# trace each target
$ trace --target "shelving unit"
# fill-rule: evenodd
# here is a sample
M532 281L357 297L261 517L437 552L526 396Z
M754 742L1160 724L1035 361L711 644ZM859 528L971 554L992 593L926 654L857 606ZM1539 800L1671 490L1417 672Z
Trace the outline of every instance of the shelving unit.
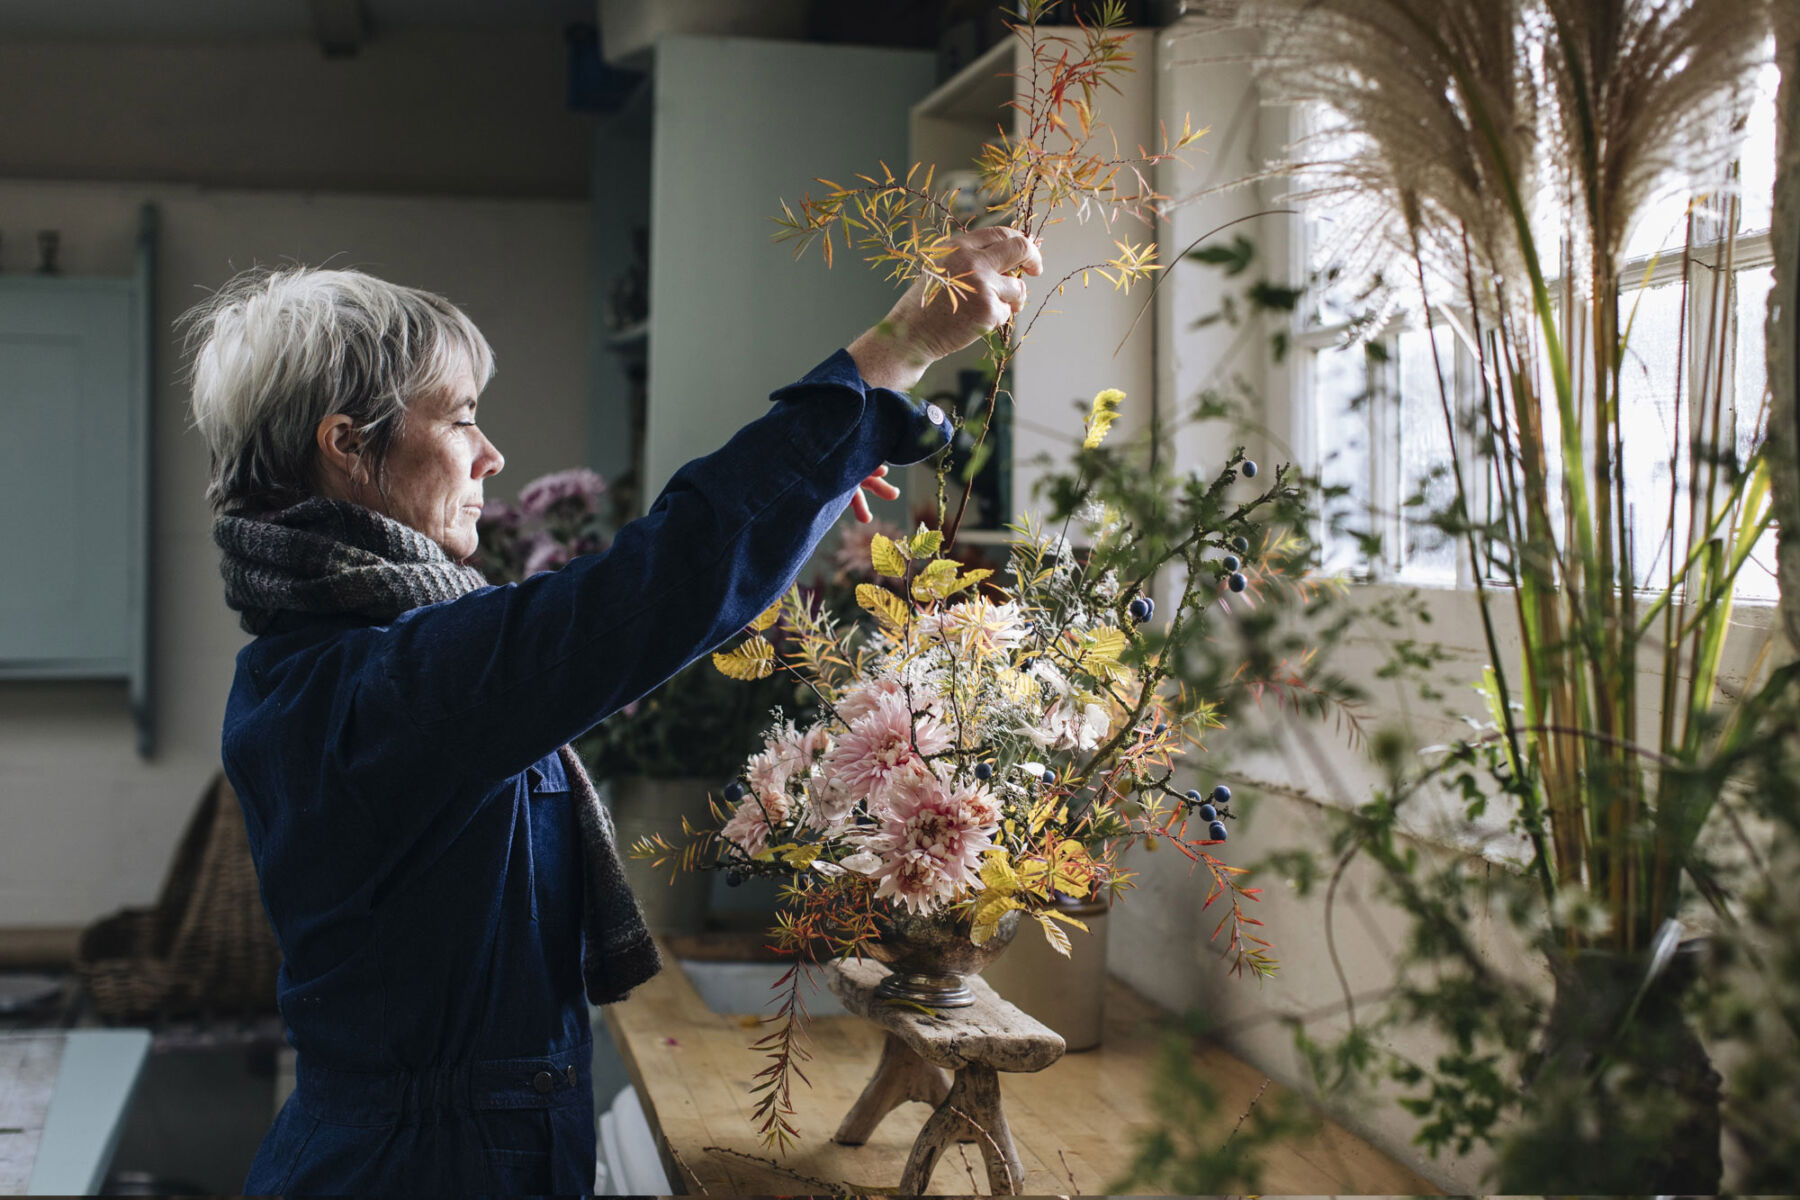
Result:
M1080 437L1081 417L1096 392L1114 386L1128 395L1112 436L1122 441L1154 429L1155 324L1148 314L1136 321L1150 294L1144 286L1122 294L1097 277L1084 289L1079 269L1115 257L1115 240L1152 241L1156 234L1134 218L1120 216L1118 228L1092 213L1084 223L1069 214L1044 232L1044 275L1028 281L1027 319L1058 281L1075 272L1060 296L1049 298L1043 316L1012 361L1010 520L1032 506L1034 487L1048 470L1036 460L1064 461ZM937 187L944 185L946 174L970 170L984 147L998 139L1003 128L1012 139L1022 134L1025 115L1008 103L1029 98L1031 55L1024 43L1011 38L997 45L912 107L909 124L910 162L934 169ZM1154 95L1156 40L1151 30L1134 31L1129 44L1134 71L1114 77L1119 91L1104 93L1097 105L1099 119L1110 127L1121 150L1151 145L1155 138ZM917 392L924 396L954 389L955 372L980 366L979 344L941 361L928 371ZM958 539L975 545L1003 544L1009 536L1002 528L976 529L966 523ZM928 468L915 466L910 484L913 495L935 495ZM1076 36L1074 29L1044 29L1041 34Z

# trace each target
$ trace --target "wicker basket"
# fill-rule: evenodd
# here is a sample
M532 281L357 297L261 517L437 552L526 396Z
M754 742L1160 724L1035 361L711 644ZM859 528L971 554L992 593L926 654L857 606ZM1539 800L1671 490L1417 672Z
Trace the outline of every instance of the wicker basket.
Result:
M241 809L234 792L221 773L207 789L182 838L154 907L123 910L88 927L80 940L76 965L98 1014L106 1020L172 1020L203 1016L246 1016L274 1011L280 952L261 903Z

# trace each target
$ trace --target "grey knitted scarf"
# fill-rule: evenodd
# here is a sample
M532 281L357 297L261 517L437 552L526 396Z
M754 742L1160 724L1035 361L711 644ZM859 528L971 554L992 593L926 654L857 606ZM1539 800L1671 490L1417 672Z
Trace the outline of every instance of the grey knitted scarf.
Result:
M358 616L377 623L390 621L412 608L453 599L487 585L480 572L452 561L439 545L412 529L363 507L343 501L314 498L273 513L218 518L212 536L221 549L227 600L248 632L262 634L280 612ZM584 978L588 997L595 1005L616 1002L661 969L660 955L626 881L615 845L612 822L577 754L566 744L558 752L568 778L582 841L584 877Z

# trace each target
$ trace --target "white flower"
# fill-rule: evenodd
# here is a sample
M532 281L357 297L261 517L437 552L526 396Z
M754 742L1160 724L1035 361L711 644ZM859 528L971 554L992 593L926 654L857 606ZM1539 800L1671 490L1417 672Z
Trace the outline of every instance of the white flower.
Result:
M866 875L872 874L881 867L882 861L879 855L867 849L862 849L841 860L838 865L848 871Z
M1071 749L1090 750L1098 746L1108 727L1108 714L1101 705L1091 702L1083 704L1066 697L1050 707L1037 727L1028 727L1021 731L1041 748L1062 750Z
M1033 761L1026 761L1018 764L1018 769L1036 778L1042 778L1047 769L1044 763Z

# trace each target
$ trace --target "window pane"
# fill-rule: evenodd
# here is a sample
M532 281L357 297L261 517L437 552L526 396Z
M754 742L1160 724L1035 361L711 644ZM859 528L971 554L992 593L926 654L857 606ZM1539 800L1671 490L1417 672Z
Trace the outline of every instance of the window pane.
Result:
M1741 271L1737 273L1737 350L1733 384L1736 408L1736 444L1739 461L1745 463L1766 428L1766 346L1765 327L1768 299L1773 287L1773 267ZM1775 532L1772 528L1762 536L1738 575L1737 598L1772 602L1779 598L1775 572Z
M1631 546L1637 583L1656 590L1667 583L1671 553L1686 553L1687 504L1686 491L1687 428L1690 398L1683 382L1678 391L1683 289L1679 282L1626 293L1621 298L1620 325L1629 324L1629 339L1621 370L1620 394L1625 496L1631 511ZM1673 530L1670 525L1672 488L1679 488ZM1671 472L1671 455L1677 460Z
M1452 472L1451 439L1445 426L1442 398L1431 344L1423 330L1409 330L1399 336L1399 398L1401 538L1400 578L1412 582L1452 585L1456 582L1456 543L1428 521L1432 515L1444 513L1455 499L1455 480ZM1455 342L1450 332L1441 326L1435 332L1438 359L1454 404L1455 372Z
M1333 571L1355 571L1367 566L1352 534L1366 532L1370 524L1370 424L1365 351L1359 347L1320 350L1313 358L1313 408L1317 422L1320 478L1327 488L1345 488L1345 494L1326 501L1325 569Z
M1740 231L1758 231L1770 229L1776 157L1776 94L1779 83L1779 68L1772 62L1761 68L1753 94L1744 141L1740 154L1742 198Z

